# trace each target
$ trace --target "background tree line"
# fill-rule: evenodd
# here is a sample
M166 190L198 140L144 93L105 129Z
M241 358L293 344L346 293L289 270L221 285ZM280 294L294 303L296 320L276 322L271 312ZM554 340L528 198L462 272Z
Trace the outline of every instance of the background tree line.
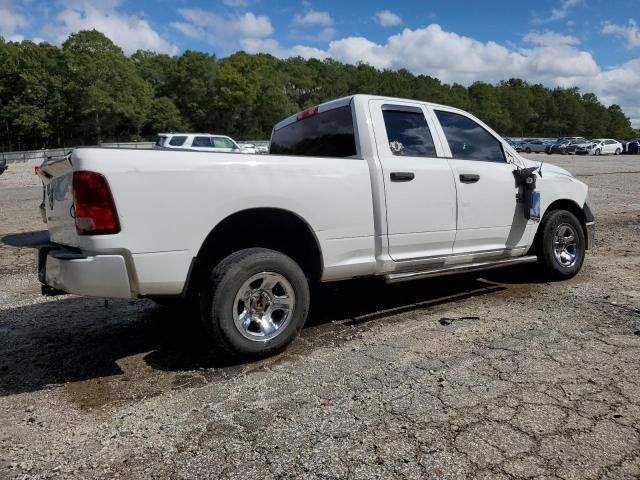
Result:
M542 136L581 135L589 137L627 138L638 134L618 105L604 107L593 93L581 94L578 89L548 88L515 78L494 84L477 82L468 87L457 84L447 85L432 77L412 74L406 70L380 71L368 65L347 65L331 60L278 59L266 54L252 55L240 52L223 59L202 52L188 51L176 57L141 50L128 57L110 39L96 31L84 31L71 35L61 47L28 41L7 43L0 37L0 150L34 149L91 144L102 141L125 141L149 138L161 131L196 131L227 134L240 139L267 139L274 124L287 115L327 100L355 93L366 93L411 98L456 106L474 113L505 136Z

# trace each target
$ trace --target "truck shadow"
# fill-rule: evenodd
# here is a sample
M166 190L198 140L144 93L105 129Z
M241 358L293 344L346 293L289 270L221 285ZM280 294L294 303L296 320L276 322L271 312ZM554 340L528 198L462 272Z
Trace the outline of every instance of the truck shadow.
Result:
M6 235L0 238L0 242L8 246L15 247L21 247L36 248L41 245L49 244L49 233L45 230L40 231L35 231L11 234Z
M225 377L244 370L246 365L235 363L213 351L199 328L186 312L156 305L149 301L104 300L73 297L8 309L0 310L0 396L40 390L55 385L121 375L130 376L129 366L121 367L123 360L133 356L142 357L141 366L161 372L185 372L204 369L222 369ZM473 296L490 294L505 289L503 285L468 277L449 277L445 279L424 281L390 287L374 280L356 281L321 287L316 289L308 322L300 337L281 357L304 355L315 349L347 342L357 333L365 331L374 320L400 321L399 314L421 309L427 309ZM146 375L145 371L132 374Z

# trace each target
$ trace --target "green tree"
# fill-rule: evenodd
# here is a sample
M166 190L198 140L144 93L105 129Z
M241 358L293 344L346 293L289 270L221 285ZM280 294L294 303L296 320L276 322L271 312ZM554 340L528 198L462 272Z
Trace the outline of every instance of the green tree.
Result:
M183 131L187 129L186 124L179 110L171 98L165 97L154 98L151 104L149 114L149 123L145 129L147 134L154 135L161 132Z
M203 131L211 128L216 104L215 93L215 82L218 66L215 56L193 51L185 51L176 61L175 74L170 84L171 91L166 94L175 101L174 102L186 120L193 129Z
M68 75L67 91L69 104L76 113L76 128L86 140L99 142L106 138L116 138L139 135L147 120L148 112L152 97L152 88L140 75L133 64L114 43L98 31L93 30L72 34L62 47Z

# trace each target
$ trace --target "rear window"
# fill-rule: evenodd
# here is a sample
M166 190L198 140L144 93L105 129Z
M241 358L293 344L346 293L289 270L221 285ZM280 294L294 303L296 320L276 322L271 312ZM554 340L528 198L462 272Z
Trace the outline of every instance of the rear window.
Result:
M169 142L169 145L174 146L182 146L185 142L187 138L186 136L173 136Z
M353 120L350 106L346 106L329 110L297 121L281 128L273 133L270 149L270 153L281 155L317 156L344 158L353 156L357 154Z

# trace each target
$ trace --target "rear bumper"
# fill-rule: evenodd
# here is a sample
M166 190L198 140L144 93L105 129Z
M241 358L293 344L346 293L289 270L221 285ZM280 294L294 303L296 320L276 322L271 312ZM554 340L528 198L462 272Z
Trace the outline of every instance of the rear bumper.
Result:
M45 247L38 252L38 274L40 282L50 291L52 289L66 293L87 296L118 298L131 298L135 296L132 291L130 278L125 257L119 254L93 255L82 253L77 253L57 247Z

